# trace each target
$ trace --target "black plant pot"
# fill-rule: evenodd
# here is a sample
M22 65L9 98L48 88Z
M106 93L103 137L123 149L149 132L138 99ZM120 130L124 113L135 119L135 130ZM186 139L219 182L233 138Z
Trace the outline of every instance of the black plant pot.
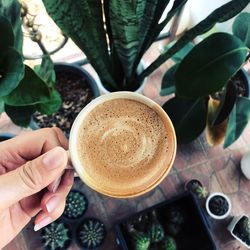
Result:
M72 74L73 80L68 84L61 84L61 86L65 86L67 89L63 95L61 93L62 99L68 98L67 97L71 91L74 91L73 99L71 96L70 105L64 105L60 108L58 112L55 113L50 116L42 116L35 114L30 125L31 129L38 129L42 127L58 126L64 131L67 137L69 136L69 131L72 124L75 118L80 111L85 106L93 99L100 95L99 90L95 81L89 73L85 70L77 65L65 63L57 63L54 67L57 77L60 73L64 73L67 78ZM88 96L86 100L80 100L85 95L80 92L79 86L75 87L78 89L74 89L73 85L79 81L74 78L81 79L85 79L80 81L83 83L81 90L88 89ZM60 117L62 117L65 112L66 116L63 120L68 123L69 123L65 129L65 125L60 125ZM65 79L60 79L65 81ZM80 83L78 85L82 86ZM46 120L46 122L43 121Z

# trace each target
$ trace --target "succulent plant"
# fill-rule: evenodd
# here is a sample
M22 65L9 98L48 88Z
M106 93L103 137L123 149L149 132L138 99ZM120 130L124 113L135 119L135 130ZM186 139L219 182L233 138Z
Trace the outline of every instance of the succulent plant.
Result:
M41 236L42 242L44 245L46 249L52 250L67 249L69 246L71 242L71 235L69 229L64 223L60 222L54 222L49 225L43 228L41 232Z
M151 216L151 223L149 224L148 233L150 239L152 243L156 243L161 241L164 237L164 230L161 224L160 224L155 211L153 209Z
M248 217L244 216L245 217L242 217L238 223L237 228L237 229L235 228L234 234L238 235L236 236L238 237L248 245L250 246L250 221Z
M93 249L99 246L103 243L105 236L106 232L104 224L100 221L96 219L85 219L81 224L78 231L78 240L81 246L82 246L88 249Z
M166 236L162 242L160 248L159 246L159 250L175 250L177 249L176 242L174 238L169 236Z
M206 189L207 188L199 185L197 185L194 190L195 194L198 194L196 195L200 198L206 198L206 197L208 193Z
M81 193L77 191L71 191L68 196L67 195L65 209L63 215L64 216L70 219L76 219L83 215L86 212L87 208L87 200L85 196Z
M212 213L219 216L223 215L228 211L229 207L229 205L227 201L224 197L217 195L213 197L212 197L209 203L209 208Z
M148 235L143 232L136 230L133 225L129 224L127 228L128 228L128 232L130 233L133 246L134 247L133 250L145 250L149 249L150 243L150 239Z

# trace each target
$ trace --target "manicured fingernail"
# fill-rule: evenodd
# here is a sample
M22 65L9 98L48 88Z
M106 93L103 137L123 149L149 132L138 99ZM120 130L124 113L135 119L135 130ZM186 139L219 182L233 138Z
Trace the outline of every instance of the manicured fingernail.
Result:
M49 213L50 213L57 208L60 202L60 198L57 196L53 196L46 204L46 208L48 212Z
M37 231L46 226L52 222L52 218L50 217L46 217L43 219L38 223L34 226L34 231Z
M64 150L62 148L58 147L55 148L46 153L42 160L43 160L43 164L44 164L46 168L51 169L53 169L59 167L65 162L68 162L64 159L66 158L66 154Z
M52 191L54 194L57 190L59 186L61 179L61 177L58 178L58 179L53 182L52 187Z

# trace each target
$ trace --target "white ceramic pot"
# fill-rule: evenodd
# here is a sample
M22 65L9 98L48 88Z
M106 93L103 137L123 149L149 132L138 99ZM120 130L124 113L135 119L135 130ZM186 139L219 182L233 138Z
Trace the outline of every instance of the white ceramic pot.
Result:
M241 168L242 172L247 179L250 180L250 152L248 152L242 157L241 162Z
M101 94L107 94L111 92L105 88L102 83L100 79L97 74L95 80L97 85L99 89ZM145 86L147 79L148 78L145 78L139 88L133 92L135 92L141 94L143 93L143 90ZM147 67L146 63L143 61L142 60L138 66L137 72L140 73Z
M245 215L240 216L234 217L230 223L227 228L231 235L240 242L246 247L248 248L246 249L250 249L250 246L249 246L244 242L237 236L233 233L233 231L236 225L241 219L241 218L245 216L246 218L247 216Z
M219 192L214 192L216 193L213 193L207 198L205 206L206 208L207 213L213 218L216 219L224 219L230 214L231 210L231 203L228 197L224 194ZM212 198L216 196L222 196L228 203L228 210L225 214L220 216L213 214L209 208L209 203Z

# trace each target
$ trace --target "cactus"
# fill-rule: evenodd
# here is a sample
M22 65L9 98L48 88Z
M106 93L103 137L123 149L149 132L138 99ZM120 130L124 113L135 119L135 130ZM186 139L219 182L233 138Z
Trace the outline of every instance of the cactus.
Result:
M177 248L176 243L174 239L175 238L173 238L169 236L168 236L164 238L163 242L162 242L160 247L159 250L176 250Z
M159 222L155 211L153 211L151 216L151 220L152 220L149 226L148 230L148 234L150 239L152 243L156 243L161 241L164 237L164 230L162 226Z
M106 232L104 224L100 221L96 219L87 219L83 221L83 222L80 226L80 227L78 231L78 239L82 246L88 249L93 249L101 245L105 237Z
M137 250L148 250L150 245L150 238L144 233L136 230L133 226L129 226L129 228L128 230L131 236L132 241L134 248L132 249Z
M54 222L49 225L43 228L41 232L42 243L43 243L46 249L52 250L67 249L69 246L71 241L70 238L71 235L70 234L69 228L64 224L59 222Z
M197 184L194 184L194 193L200 198L206 198L206 197L208 193L205 187L201 186Z
M238 225L236 227L239 229L237 230L235 229L234 231L235 235L236 235L243 241L248 245L250 246L250 221L248 217L244 216L238 223Z
M68 218L70 219L74 219L78 218L84 214L86 212L87 208L87 200L85 196L81 193L77 191L71 191L67 197L66 202L65 209L63 215Z

